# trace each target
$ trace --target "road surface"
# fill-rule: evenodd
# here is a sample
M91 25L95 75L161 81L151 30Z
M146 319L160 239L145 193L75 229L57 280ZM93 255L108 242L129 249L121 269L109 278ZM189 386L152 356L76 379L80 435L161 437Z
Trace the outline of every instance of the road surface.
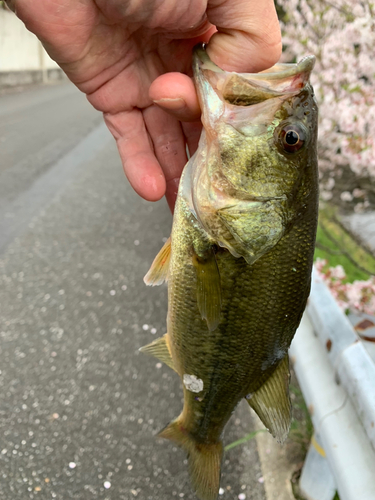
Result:
M143 500L194 499L189 483L184 453L169 442L156 438L156 433L179 414L182 406L182 391L179 379L169 368L139 353L138 348L165 333L166 287L147 288L141 279L171 230L171 216L164 200L152 205L134 194L125 179L114 142L102 123L101 115L95 111L71 84L66 83L0 96L0 385L0 498L6 500L42 499L78 500ZM221 499L265 500L265 495L255 440L233 449L224 456ZM246 404L240 405L227 428L225 439L226 445L254 429Z

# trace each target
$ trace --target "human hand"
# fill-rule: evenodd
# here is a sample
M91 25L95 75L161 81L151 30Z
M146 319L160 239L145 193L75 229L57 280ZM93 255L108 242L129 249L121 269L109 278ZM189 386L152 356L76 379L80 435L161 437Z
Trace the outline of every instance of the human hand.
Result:
M61 67L73 83L83 92L94 107L104 113L104 118L117 143L125 172L132 186L139 195L150 201L158 200L165 194L172 210L175 201L179 178L186 161L186 144L191 154L196 150L201 129L199 104L191 77L191 59L193 46L200 41L210 41L207 51L211 59L223 69L244 72L254 72L268 68L279 59L281 52L281 36L273 0L53 0L7 0L8 4L30 31L37 35L50 55Z

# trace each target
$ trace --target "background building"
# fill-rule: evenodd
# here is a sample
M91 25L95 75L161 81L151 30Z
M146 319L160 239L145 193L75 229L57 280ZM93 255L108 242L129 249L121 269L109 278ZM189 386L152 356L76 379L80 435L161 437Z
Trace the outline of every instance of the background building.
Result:
M63 74L59 67L48 55L40 42L33 34L26 30L24 24L10 11L0 1L0 88L8 86L27 84L62 78Z

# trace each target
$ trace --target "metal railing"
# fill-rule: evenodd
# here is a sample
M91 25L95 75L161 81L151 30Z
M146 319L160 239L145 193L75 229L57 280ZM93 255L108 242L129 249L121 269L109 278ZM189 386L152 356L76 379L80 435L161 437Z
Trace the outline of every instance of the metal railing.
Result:
M337 489L341 500L375 500L375 363L345 315L340 309L328 288L313 272L312 287L307 308L290 350L290 357L311 416L315 431L302 472L300 480L300 488L303 495L309 500L332 500Z

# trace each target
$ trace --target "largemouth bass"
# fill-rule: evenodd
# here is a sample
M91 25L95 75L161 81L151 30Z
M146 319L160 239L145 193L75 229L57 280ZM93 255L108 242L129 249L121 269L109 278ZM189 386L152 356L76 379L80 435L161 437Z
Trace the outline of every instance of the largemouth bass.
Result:
M186 165L181 179L170 238L159 253L145 278L146 284L157 285L168 279L168 301L167 334L140 350L159 358L175 370L183 381L184 405L181 415L159 434L177 443L187 451L191 482L200 500L214 500L218 495L223 450L222 439L224 429L237 404L244 398L276 439L283 443L290 428L291 408L288 390L289 381L288 348L301 319L309 293L318 212L317 135L317 107L309 78L314 62L314 57L307 57L297 64L279 64L259 74L240 74L223 71L211 62L203 46L195 49L193 57L194 76L202 111L203 130L198 150Z

